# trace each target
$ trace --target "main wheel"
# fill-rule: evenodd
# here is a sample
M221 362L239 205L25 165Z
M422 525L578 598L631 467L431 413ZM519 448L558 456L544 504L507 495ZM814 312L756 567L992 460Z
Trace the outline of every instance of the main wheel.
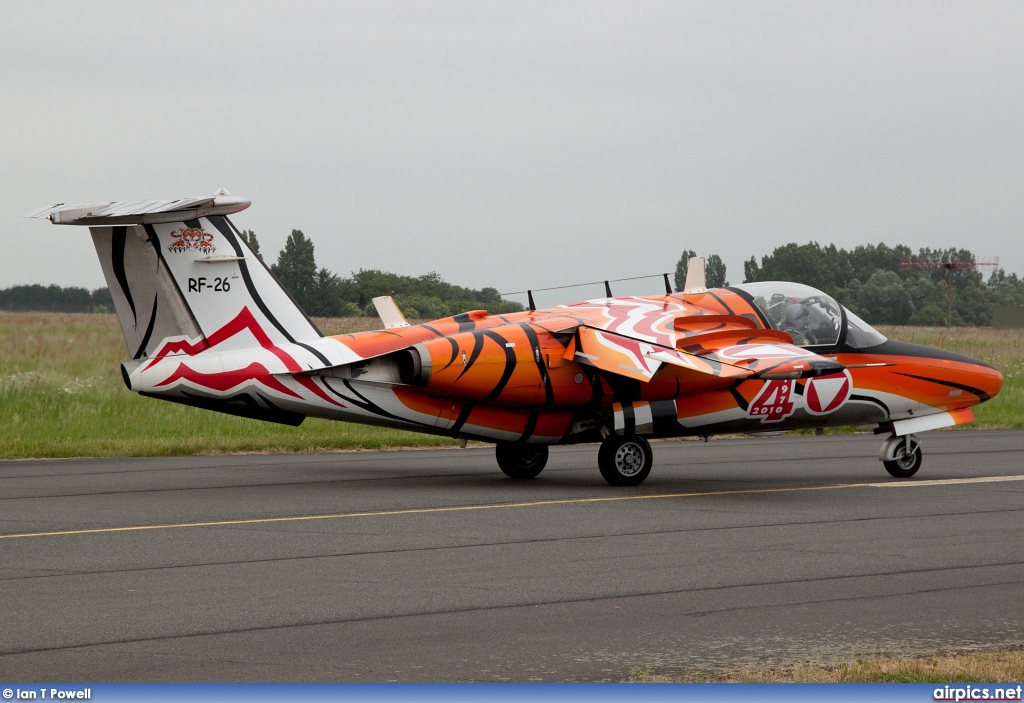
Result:
M533 479L544 469L549 453L547 445L529 445L504 442L496 443L496 456L497 462L503 473L514 479Z
M598 457L598 463L602 476L611 486L635 486L641 484L650 473L653 463L653 453L647 440L639 436L623 436L612 433L608 436L601 445Z
M919 443L910 439L908 450L907 441L901 441L896 447L893 454L893 459L882 461L887 473L896 478L908 478L914 475L919 469L922 463L922 451Z

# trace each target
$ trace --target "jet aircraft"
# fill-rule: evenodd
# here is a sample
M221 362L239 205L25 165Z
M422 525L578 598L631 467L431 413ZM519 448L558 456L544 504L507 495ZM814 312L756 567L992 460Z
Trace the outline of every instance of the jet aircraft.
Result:
M89 227L131 356L121 367L124 385L141 395L250 418L298 426L308 416L397 428L495 444L498 467L512 479L533 479L544 469L550 445L600 442L597 464L604 479L613 486L639 486L653 468L650 439L847 426L868 427L885 436L878 456L889 474L902 479L916 474L923 460L918 433L973 421L971 407L998 394L1003 378L995 368L965 355L889 340L822 291L791 282L764 282L706 289L703 258L691 259L684 291L673 293L665 276L665 295L612 297L563 305L531 310L497 316L478 309L424 324L409 324L390 297L374 299L384 330L325 337L247 246L228 216L249 207L250 201L219 191L214 196L173 200L51 206L26 216Z

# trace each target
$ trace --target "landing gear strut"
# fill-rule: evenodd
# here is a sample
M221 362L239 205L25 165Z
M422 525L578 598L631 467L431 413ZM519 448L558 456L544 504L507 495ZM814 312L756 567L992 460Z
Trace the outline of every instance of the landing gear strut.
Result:
M547 445L534 445L500 442L496 444L496 460L503 473L514 479L531 479L539 475L544 468L549 454Z
M635 486L641 484L649 475L653 462L653 454L649 442L642 437L634 435L624 436L612 433L604 439L599 452L598 463L602 475L611 486Z
M892 476L898 478L908 478L914 475L919 469L922 463L922 452L918 438L914 435L891 436L883 443L880 453L880 457L887 472Z

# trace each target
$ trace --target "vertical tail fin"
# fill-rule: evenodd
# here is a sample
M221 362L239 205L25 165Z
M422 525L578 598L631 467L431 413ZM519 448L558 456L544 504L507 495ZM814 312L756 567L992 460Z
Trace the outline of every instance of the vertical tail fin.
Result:
M148 237L196 320L201 331L208 338L222 332L236 322L245 311L255 320L259 327L274 343L295 342L316 339L323 336L314 324L283 288L269 270L249 249L232 223L224 216L215 215L203 218L144 226Z
M179 292L166 266L161 265L160 257L142 227L134 226L90 227L94 245L111 295L129 353L136 359L151 356L164 339L186 337L190 339L202 338L203 334L195 318Z
M47 218L57 224L88 224L130 353L135 359L177 353L218 345L223 351L296 342L318 356L307 343L322 337L319 330L248 247L226 215L248 207L249 201L220 193L212 198L77 206L53 206L27 216Z

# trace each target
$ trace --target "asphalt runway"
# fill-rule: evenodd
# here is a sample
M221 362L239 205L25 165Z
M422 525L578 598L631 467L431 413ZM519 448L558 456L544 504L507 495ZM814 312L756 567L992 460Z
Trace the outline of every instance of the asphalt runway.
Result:
M622 489L605 486L596 468L597 446L555 448L546 471L534 481L514 482L501 475L489 449L131 459L0 461L0 681L120 681L124 680L223 681L621 680L635 673L715 672L801 661L832 662L870 654L900 655L1024 645L1024 431L956 431L923 434L924 467L912 481L891 480L876 458L881 439L867 435L772 437L654 443L655 468L643 487Z

